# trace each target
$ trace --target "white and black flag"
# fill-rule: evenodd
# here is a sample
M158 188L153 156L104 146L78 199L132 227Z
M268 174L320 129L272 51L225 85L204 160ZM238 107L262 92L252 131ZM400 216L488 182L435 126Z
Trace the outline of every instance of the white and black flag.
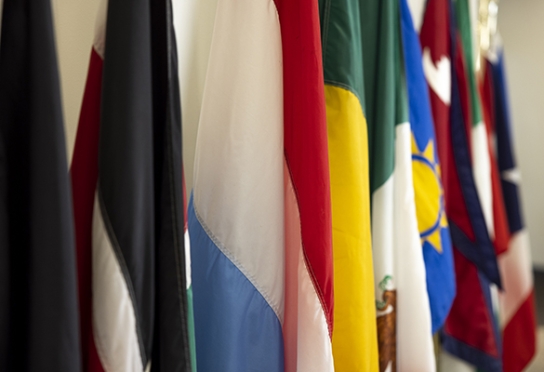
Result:
M71 170L74 199L78 258L83 356L84 369L89 372L132 371L160 371L185 372L191 369L188 335L186 281L183 230L184 225L182 177L180 101L177 74L177 60L170 0L104 0L98 20Z

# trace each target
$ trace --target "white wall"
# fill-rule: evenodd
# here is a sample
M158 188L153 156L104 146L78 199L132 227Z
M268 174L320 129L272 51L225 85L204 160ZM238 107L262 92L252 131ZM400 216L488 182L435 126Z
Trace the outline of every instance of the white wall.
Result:
M508 81L512 124L518 163L522 174L522 198L525 215L525 220L530 232L532 247L533 261L536 266L544 269L544 40L544 0L501 0L499 6L499 29L504 42L507 76Z

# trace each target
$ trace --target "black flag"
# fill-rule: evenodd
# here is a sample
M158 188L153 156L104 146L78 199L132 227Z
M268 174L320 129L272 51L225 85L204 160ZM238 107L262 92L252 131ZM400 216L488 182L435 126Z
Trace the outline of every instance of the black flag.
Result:
M191 369L188 337L186 279L183 232L183 208L180 105L175 44L170 0L109 0L107 8L99 17L71 169L74 194L82 324L83 358L86 372L98 372L108 366L123 370L144 370L150 366L152 371L185 372Z
M0 371L37 371L66 372L79 371L81 367L80 355L73 225L59 82L50 0L4 0L0 52Z

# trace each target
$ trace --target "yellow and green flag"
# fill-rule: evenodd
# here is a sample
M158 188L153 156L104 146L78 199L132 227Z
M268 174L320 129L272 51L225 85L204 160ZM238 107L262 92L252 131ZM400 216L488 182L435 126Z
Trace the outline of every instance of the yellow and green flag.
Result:
M360 9L358 0L321 0L320 5L327 117L332 205L334 270L335 276L334 288L335 296L333 337L332 341L335 370L353 372L378 371L378 357L372 252L371 242L368 140L367 124L364 111L364 88Z

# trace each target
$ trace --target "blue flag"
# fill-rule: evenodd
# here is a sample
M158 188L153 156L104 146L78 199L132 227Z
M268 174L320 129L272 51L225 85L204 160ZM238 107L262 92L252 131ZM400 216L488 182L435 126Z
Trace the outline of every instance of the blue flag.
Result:
M418 36L415 30L407 0L400 0L401 18L401 28L409 108L409 115L412 134L412 163L414 187L418 224L426 268L427 286L432 318L432 332L436 332L443 324L450 309L455 295L455 282L451 239L444 207L444 194L441 181L440 166L438 156L428 89L422 66L422 54Z

